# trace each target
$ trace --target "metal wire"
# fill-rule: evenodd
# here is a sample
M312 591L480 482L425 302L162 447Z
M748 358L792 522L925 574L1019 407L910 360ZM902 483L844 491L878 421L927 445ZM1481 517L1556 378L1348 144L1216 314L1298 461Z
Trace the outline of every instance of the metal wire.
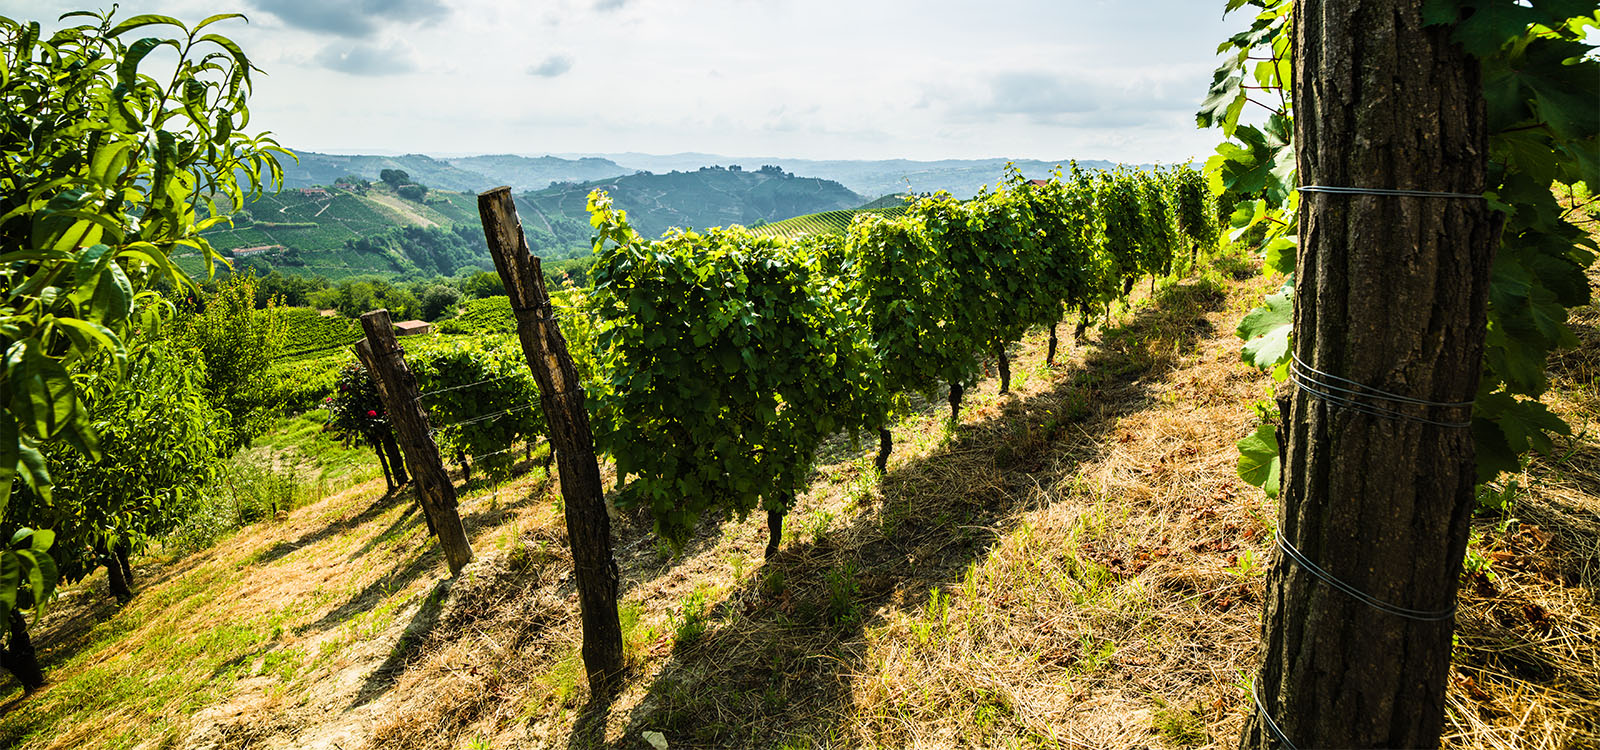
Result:
M1292 354L1294 363L1304 370L1326 379L1349 384L1361 389L1357 391L1326 385L1329 389L1343 390L1365 396L1404 403L1433 407L1450 408L1464 408L1473 406L1475 402L1471 401L1444 402L1425 400L1394 393L1325 372L1308 365L1295 354Z
M1281 729L1267 710L1259 695L1257 684L1253 679L1251 685L1251 693L1256 707L1269 730L1278 741L1289 750L1298 750Z
M1472 406L1472 402L1433 402L1401 396L1365 386L1361 387L1374 393L1347 388L1321 381L1306 374L1306 370L1326 375L1306 366L1296 356L1290 369L1290 381L1309 395L1339 407L1376 417L1400 419L1433 426L1452 428L1466 428L1471 426L1471 421L1441 421L1415 415L1373 404L1356 401L1353 397L1375 398L1419 405L1449 408L1464 408ZM1358 385L1362 385L1342 378L1336 379Z
M1333 186L1311 185L1296 188L1300 192L1333 194L1340 195L1366 195L1400 197L1415 197L1424 198L1428 197L1472 199L1484 199L1483 195L1479 194L1403 189L1368 188Z
M1275 534L1277 546L1292 560L1327 584L1361 602L1388 614L1423 622L1438 622L1452 617L1456 608L1453 601L1449 608L1438 610L1420 610L1402 607L1383 601L1364 592L1336 577L1313 562L1286 540L1280 531Z
M417 396L418 401L424 398L449 392L473 387L489 383L497 382L517 377L517 375L507 375L486 379L467 384L442 388L422 393Z
M535 403L500 411L494 413L434 427L430 430L430 434L435 434L449 427L464 426L492 420L514 413L534 408L539 405Z

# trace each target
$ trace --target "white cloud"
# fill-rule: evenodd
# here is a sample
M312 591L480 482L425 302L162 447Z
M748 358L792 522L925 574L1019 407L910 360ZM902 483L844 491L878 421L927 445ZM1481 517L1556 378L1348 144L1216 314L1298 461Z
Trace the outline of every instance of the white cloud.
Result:
M573 65L573 61L568 55L550 55L538 63L528 67L528 74L540 77L552 78L560 76L570 71Z

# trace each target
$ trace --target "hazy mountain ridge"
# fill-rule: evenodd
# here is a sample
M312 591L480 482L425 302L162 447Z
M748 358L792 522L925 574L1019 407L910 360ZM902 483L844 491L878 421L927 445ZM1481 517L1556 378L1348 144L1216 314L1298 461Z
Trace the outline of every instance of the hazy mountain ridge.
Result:
M1065 167L1071 160L958 159L923 161L900 159L870 160L815 160L780 157L740 157L696 152L662 155L629 152L601 154L554 154L535 157L511 154L437 158L419 154L395 156L367 155L342 155L300 152L300 164L284 159L287 188L330 184L339 177L354 174L375 181L382 169L404 169L415 181L439 189L474 192L505 184L520 192L542 190L554 182L580 182L602 180L643 171L659 174L694 171L707 166L739 166L748 174L765 165L774 165L793 175L831 180L869 199L892 193L948 191L959 197L971 197L984 185L994 185L1001 179L1006 162L1013 162L1027 178L1045 178L1059 165ZM1114 163L1102 160L1079 160L1079 165L1087 169L1108 169Z

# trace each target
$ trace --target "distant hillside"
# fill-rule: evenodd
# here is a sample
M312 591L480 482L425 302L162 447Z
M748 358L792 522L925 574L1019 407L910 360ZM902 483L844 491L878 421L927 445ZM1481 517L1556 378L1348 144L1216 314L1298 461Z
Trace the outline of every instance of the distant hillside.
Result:
M668 155L631 153L585 154L605 158L627 168L658 172L693 169L703 165L775 165L791 173L836 181L853 191L873 199L890 193L947 191L961 198L971 197L984 185L995 185L1002 177L1007 158L964 160L917 161L900 159L882 160L813 160L778 157L740 157L703 153L687 153ZM1064 169L1070 160L1064 158L1058 161L1013 160L1027 178L1046 178L1059 163ZM1110 169L1114 163L1100 160L1078 160L1079 165L1085 169Z
M586 198L591 189L606 189L617 207L626 210L635 229L648 238L657 236L670 227L701 228L783 220L794 216L853 207L864 203L864 198L834 181L794 176L776 168L751 170L705 167L692 171L661 174L636 174L550 188L521 195L518 202L528 204L537 214L522 216L523 226L531 232L546 221L581 220L587 225Z
M380 182L366 187L288 188L244 205L233 217L233 226L208 230L204 236L223 255L237 266L334 279L370 275L415 278L454 274L464 268L492 269L478 216L474 194L431 189L421 202L402 198ZM569 258L577 252L561 250L556 237L542 224L527 230L530 246L549 259ZM587 223L554 222L563 240L587 236ZM203 265L197 255L180 255L177 262L192 273L203 273Z
M496 185L492 177L460 168L448 162L420 154L398 156L322 154L308 151L295 151L299 163L292 159L280 159L284 172L284 188L296 188L332 185L338 178L351 175L374 181L379 180L379 173L386 168L406 171L413 181L435 189L468 192L475 192Z
M603 180L640 171L664 174L674 171L691 172L703 167L740 165L749 172L763 165L774 165L794 175L831 180L870 199L893 193L948 191L960 198L971 197L984 185L994 185L1001 179L1007 159L915 161L911 160L812 160L777 157L736 157L704 153L657 155L635 153L550 155L534 157L507 154L441 158L417 154L399 156L345 155L299 152L300 164L285 159L285 185L290 188L332 184L339 177L352 174L374 181L382 169L404 169L413 180L437 189L475 192L499 185L509 185L518 191L544 190L554 182L581 182ZM1065 166L1070 160L1015 160L1017 166L1028 178L1045 178L1058 164ZM1111 162L1082 159L1079 164L1086 169L1110 169Z
M549 187L554 182L577 182L603 179L631 173L635 170L622 167L607 159L588 157L577 159L564 159L551 156L531 157L512 155L486 155L445 159L448 163L460 169L482 175L492 183L484 186L510 185L516 191L540 190Z
M857 209L840 210L804 215L756 227L751 230L758 235L793 238L805 235L844 235L855 217L864 213L880 214L889 217L899 216L907 211L903 203L897 201L895 205L866 207Z
M500 185L509 185L519 191L543 189L552 183L593 180L622 175L636 171L602 158L567 159L549 156L533 157L510 155L489 155L440 159L420 154L398 156L325 154L298 150L299 160L281 159L285 174L285 187L296 188L333 184L338 178L350 175L376 181L383 169L402 169L415 181L436 189L474 193Z
M883 196L863 205L858 207L858 209L872 209L901 207L905 206L909 195L904 193L895 193Z

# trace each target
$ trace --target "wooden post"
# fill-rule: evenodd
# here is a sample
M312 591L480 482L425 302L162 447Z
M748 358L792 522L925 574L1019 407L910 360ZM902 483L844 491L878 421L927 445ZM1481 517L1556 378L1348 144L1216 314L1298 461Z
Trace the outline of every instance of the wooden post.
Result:
M426 414L419 402L416 380L405 363L403 351L396 340L388 310L381 309L363 314L361 320L368 339L357 343L358 355L369 367L414 479L417 496L444 550L451 575L457 575L472 559L473 555L458 512L454 488L440 459Z
M618 574L613 557L609 521L582 385L553 314L538 258L530 254L509 187L498 187L479 194L478 204L488 246L509 297L526 359L538 386L558 469L569 538L573 556L583 630L582 653L592 696L610 696L620 683L624 665L622 639L617 608Z

